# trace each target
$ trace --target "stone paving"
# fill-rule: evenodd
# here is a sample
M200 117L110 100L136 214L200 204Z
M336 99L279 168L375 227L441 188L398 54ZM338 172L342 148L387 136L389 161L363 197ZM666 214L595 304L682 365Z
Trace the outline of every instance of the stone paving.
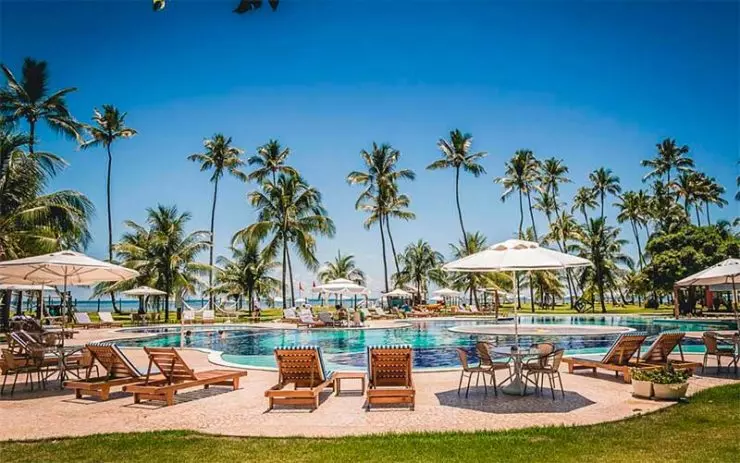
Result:
M131 396L116 392L108 402L88 398L77 400L71 392L59 390L57 382L42 392L17 391L12 399L6 394L0 400L0 440L86 435L100 433L179 429L238 436L337 436L392 432L497 430L547 425L581 425L616 420L666 407L669 403L632 398L630 386L608 374L593 376L589 373L570 374L562 371L565 399L558 395L553 401L547 388L542 396L525 397L485 394L482 387L471 387L469 398L457 393L459 371L414 373L418 401L414 411L391 407L364 411L365 397L359 394L359 381L346 381L339 397L328 391L321 395L321 406L316 410L281 408L268 412L264 391L276 382L277 374L272 371L251 370L237 391L219 387L187 390L177 395L175 406L165 407L159 403L145 402L135 405ZM708 369L708 376L697 375L690 380L689 395L705 388L737 381L733 376L717 375L714 369ZM82 343L95 339L129 337L130 333L91 329L80 331L73 342ZM181 355L197 370L213 368L206 353L186 348ZM146 357L142 349L126 349L126 353L139 365L146 366ZM701 356L688 356L700 362Z

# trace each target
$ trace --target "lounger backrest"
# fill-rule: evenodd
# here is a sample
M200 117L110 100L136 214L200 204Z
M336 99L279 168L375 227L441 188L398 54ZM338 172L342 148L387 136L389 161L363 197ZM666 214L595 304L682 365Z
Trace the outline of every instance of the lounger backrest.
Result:
M387 316L387 313L381 308L376 306L375 311L379 316Z
M107 323L114 323L115 321L112 316L113 315L109 312L99 312L98 314L101 321Z
M292 319L297 318L297 315L294 308L288 308L283 310L283 318L286 319Z
M165 377L170 384L197 379L193 369L189 367L179 354L174 348L159 348L143 347L149 358L150 362L148 376L152 371L152 364L156 365L159 370Z
M639 351L646 338L646 335L641 333L631 333L629 334L622 334L615 342L607 353L602 359L602 363L606 363L620 365L626 365L636 352L639 357Z
M315 323L315 321L311 313L302 312L299 317L300 321L303 323Z
M92 322L87 313L81 312L77 312L73 314L76 322L81 325L88 324L92 324Z
M652 344L648 350L641 358L642 361L657 363L666 363L670 354L681 342L685 335L683 332L671 332L669 333L661 333L658 337Z
M294 383L297 387L314 387L324 382L330 375L324 364L321 349L315 346L299 346L297 347L281 347L275 348L274 353L279 372L279 382L282 384Z
M318 315L319 320L324 323L328 324L333 323L332 313L328 312L320 312Z
M182 315L183 321L193 321L195 318L195 312L192 310L183 310Z
M104 343L90 343L85 346L102 367L107 371L107 375L109 379L129 377L139 378L144 376L120 349L119 347L111 343Z
M709 354L715 354L718 350L718 344L717 333L712 331L704 332L702 338L706 348L706 352Z
M478 313L479 311L477 307L472 305L470 307L470 311L474 313Z
M411 374L412 364L412 350L410 346L405 345L403 346L368 346L367 350L368 362L368 373L370 385L374 387L412 387L412 378Z
M202 314L203 321L204 320L214 320L215 318L215 311L213 310L204 310Z

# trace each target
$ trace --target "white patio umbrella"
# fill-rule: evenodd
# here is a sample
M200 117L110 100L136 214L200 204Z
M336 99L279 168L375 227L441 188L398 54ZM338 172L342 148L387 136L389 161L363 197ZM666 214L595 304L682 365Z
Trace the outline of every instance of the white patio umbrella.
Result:
M385 297L406 297L406 298L411 296L411 293L408 292L401 289L395 289L391 291L386 293L381 294Z
M38 291L51 292L55 290L53 287L41 285L31 284L6 284L2 283L4 284L0 284L0 291Z
M163 291L153 288L146 286L141 286L136 288L122 292L122 294L130 296L157 296L166 295L167 293Z
M316 286L311 290L314 292L340 294L362 294L366 289L366 288L348 279L335 279L321 285Z
M87 285L98 282L107 281L122 281L137 277L140 273L131 269L98 260L77 252L67 250L58 252L9 261L0 262L0 280L7 282L17 282L21 280L27 283L38 283L42 285L62 285L66 294L67 285Z
M738 330L740 331L740 320L737 307L735 279L740 279L740 259L730 258L676 282L674 288L689 286L706 286L726 284L730 284L732 288L732 305L736 320ZM677 298L674 297L675 304L678 304Z
M511 239L493 245L482 251L443 265L443 270L454 272L473 273L482 273L500 271L511 273L517 296L519 296L519 286L516 275L517 271L560 270L568 268L589 266L593 264L589 260L541 247L538 243L524 240ZM519 297L517 297L517 304L514 311L514 323L515 343L518 347L518 321ZM521 388L520 380L516 387Z
M432 292L432 295L436 296L445 297L455 297L460 295L461 294L457 291L447 288L441 288L443 289L439 289Z

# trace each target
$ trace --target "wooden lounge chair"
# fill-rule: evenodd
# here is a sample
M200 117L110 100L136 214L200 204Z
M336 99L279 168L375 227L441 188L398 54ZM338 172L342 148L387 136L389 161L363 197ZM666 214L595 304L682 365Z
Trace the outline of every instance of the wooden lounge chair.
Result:
M576 370L585 369L590 369L595 375L597 368L614 371L617 376L622 372L625 383L631 383L631 378L630 369L639 365L629 360L637 353L639 362L640 349L646 338L646 335L641 333L630 333L621 335L615 342L607 353L600 359L591 359L583 357L573 357L563 358L563 361L568 364L568 369L571 374Z
M78 327L82 327L86 329L89 328L101 328L103 325L100 323L92 322L90 318L88 313L81 312L77 312L73 315L76 322L72 326Z
M368 374L369 380L367 392L367 409L376 404L409 404L412 411L415 404L415 391L412 378L412 350L410 346L369 346L367 350L368 362Z
M195 321L195 311L193 310L183 310L182 313L182 323L185 324L193 324Z
M327 311L323 311L325 312L320 312L318 315L319 322L323 323L326 326L335 326L335 322L331 313Z
M312 313L309 311L304 311L299 314L299 319L297 323L298 327L304 326L313 327L318 327L325 326L325 323L320 320L314 319Z
M111 343L87 343L86 348L106 373L99 377L80 380L64 381L64 387L75 391L76 398L80 399L86 395L99 397L103 401L108 400L111 388L139 382L146 379L147 375L140 372L137 368L120 349L119 347Z
M203 310L202 315L201 322L204 324L214 324L215 320L215 311L213 310Z
M381 307L375 307L374 309L378 317L382 319L396 319L399 317L396 315L385 312Z
M246 370L212 370L197 372L190 368L174 348L155 348L143 347L149 358L149 365L145 381L123 387L124 392L131 392L134 396L134 403L138 403L142 400L164 401L168 406L174 404L174 394L183 389L202 386L206 389L213 385L222 385L231 386L234 390L238 389L240 377L248 375ZM157 366L162 376L152 377L153 366Z
M279 375L277 384L265 391L265 395L268 399L268 410L272 410L275 404L282 405L309 405L315 410L319 405L319 394L327 387L335 388L332 373L326 370L320 348L313 346L301 346L299 347L281 347L274 350ZM290 390L285 387L293 383L294 389Z
M736 354L734 345L736 341L724 337L713 331L708 331L703 333L702 338L706 348L702 365L702 373L707 365L709 357L715 357L717 365L717 372L721 372L722 366L721 361L723 356L731 359L727 365L727 370L729 371L730 366L734 364L734 370L737 375L738 363L740 356Z
M665 332L660 334L650 347L640 359L640 362L649 365L664 366L669 365L676 369L687 370L693 373L695 369L703 365L697 362L690 362L685 360L681 344L681 342L686 334L682 332ZM669 355L674 351L677 346L680 356L680 360L676 359L670 359Z
M122 327L124 323L115 321L112 316L111 312L100 312L98 313L102 326L113 327Z
M283 310L282 322L287 322L296 323L300 320L294 308L287 308Z

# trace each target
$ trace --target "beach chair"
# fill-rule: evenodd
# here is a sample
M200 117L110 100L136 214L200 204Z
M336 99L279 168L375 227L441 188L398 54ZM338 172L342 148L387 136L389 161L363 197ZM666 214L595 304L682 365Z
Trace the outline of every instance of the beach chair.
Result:
M586 369L592 370L595 375L597 368L614 371L616 376L623 374L624 382L631 383L631 378L630 369L639 366L640 349L646 338L646 335L642 333L621 334L607 353L602 358L598 359L583 357L570 357L561 359L568 364L569 373L573 374L575 370ZM637 363L630 361L637 352L638 359Z
M375 307L374 309L379 318L386 319L393 319L398 318L398 317L384 311L384 309L380 307Z
M82 327L86 329L91 328L101 328L103 325L100 323L92 322L90 318L88 313L81 312L77 312L73 314L75 322L72 326L78 327Z
M311 327L318 327L325 326L325 323L323 321L314 319L312 313L308 310L302 311L299 315L299 319L297 323L298 327L304 326Z
M215 311L213 310L203 310L202 314L202 318L201 320L203 324L213 324L215 321Z
M183 310L182 313L182 323L185 324L193 324L195 321L195 311L193 310Z
M326 326L335 326L335 322L331 313L327 311L323 311L318 314L318 320Z
M180 390L194 387L203 386L205 390L214 385L220 385L231 386L234 390L238 389L240 377L248 375L246 370L232 370L218 369L196 372L190 368L174 348L157 348L143 347L149 358L149 365L145 381L124 386L123 390L134 394L134 403L139 403L143 400L158 401L163 401L169 406L174 404L174 395ZM155 365L161 375L153 376Z
M728 372L730 367L734 363L735 369L735 373L737 373L738 362L740 357L735 351L734 340L721 336L716 332L712 331L708 331L703 334L702 338L706 348L702 365L702 373L707 365L709 357L715 357L717 365L717 373L721 372L722 366L721 361L722 357L728 357L731 359L727 365Z
M98 315L102 326L111 327L122 327L124 323L115 321L112 316L111 312L99 312Z
M665 332L660 334L645 353L640 358L641 363L648 365L665 366L670 365L675 369L686 370L692 372L703 364L696 362L690 362L685 360L681 343L686 334L682 332ZM676 359L670 359L669 356L676 348L677 346L680 356L680 360Z
M64 388L74 390L76 398L80 399L84 396L95 396L104 401L108 399L112 388L146 380L147 374L141 372L120 349L119 347L109 342L87 343L86 348L105 372L101 377L64 381Z
M295 323L298 322L299 318L294 308L287 308L283 310L283 314L282 319L285 322L291 322Z
M365 319L366 320L377 319L381 318L377 315L373 315L367 308L360 308L359 310L363 315Z
M268 399L268 410L272 410L275 405L308 405L315 409L319 407L319 394L327 387L335 388L332 373L327 370L324 364L321 349L315 346L300 346L298 347L283 347L275 348L274 353L278 369L278 383L265 391L265 395ZM294 386L291 390L286 388L290 384Z
M367 350L368 364L368 376L369 380L367 392L367 409L376 404L408 404L413 411L415 403L415 390L412 378L412 350L410 346L368 346Z

